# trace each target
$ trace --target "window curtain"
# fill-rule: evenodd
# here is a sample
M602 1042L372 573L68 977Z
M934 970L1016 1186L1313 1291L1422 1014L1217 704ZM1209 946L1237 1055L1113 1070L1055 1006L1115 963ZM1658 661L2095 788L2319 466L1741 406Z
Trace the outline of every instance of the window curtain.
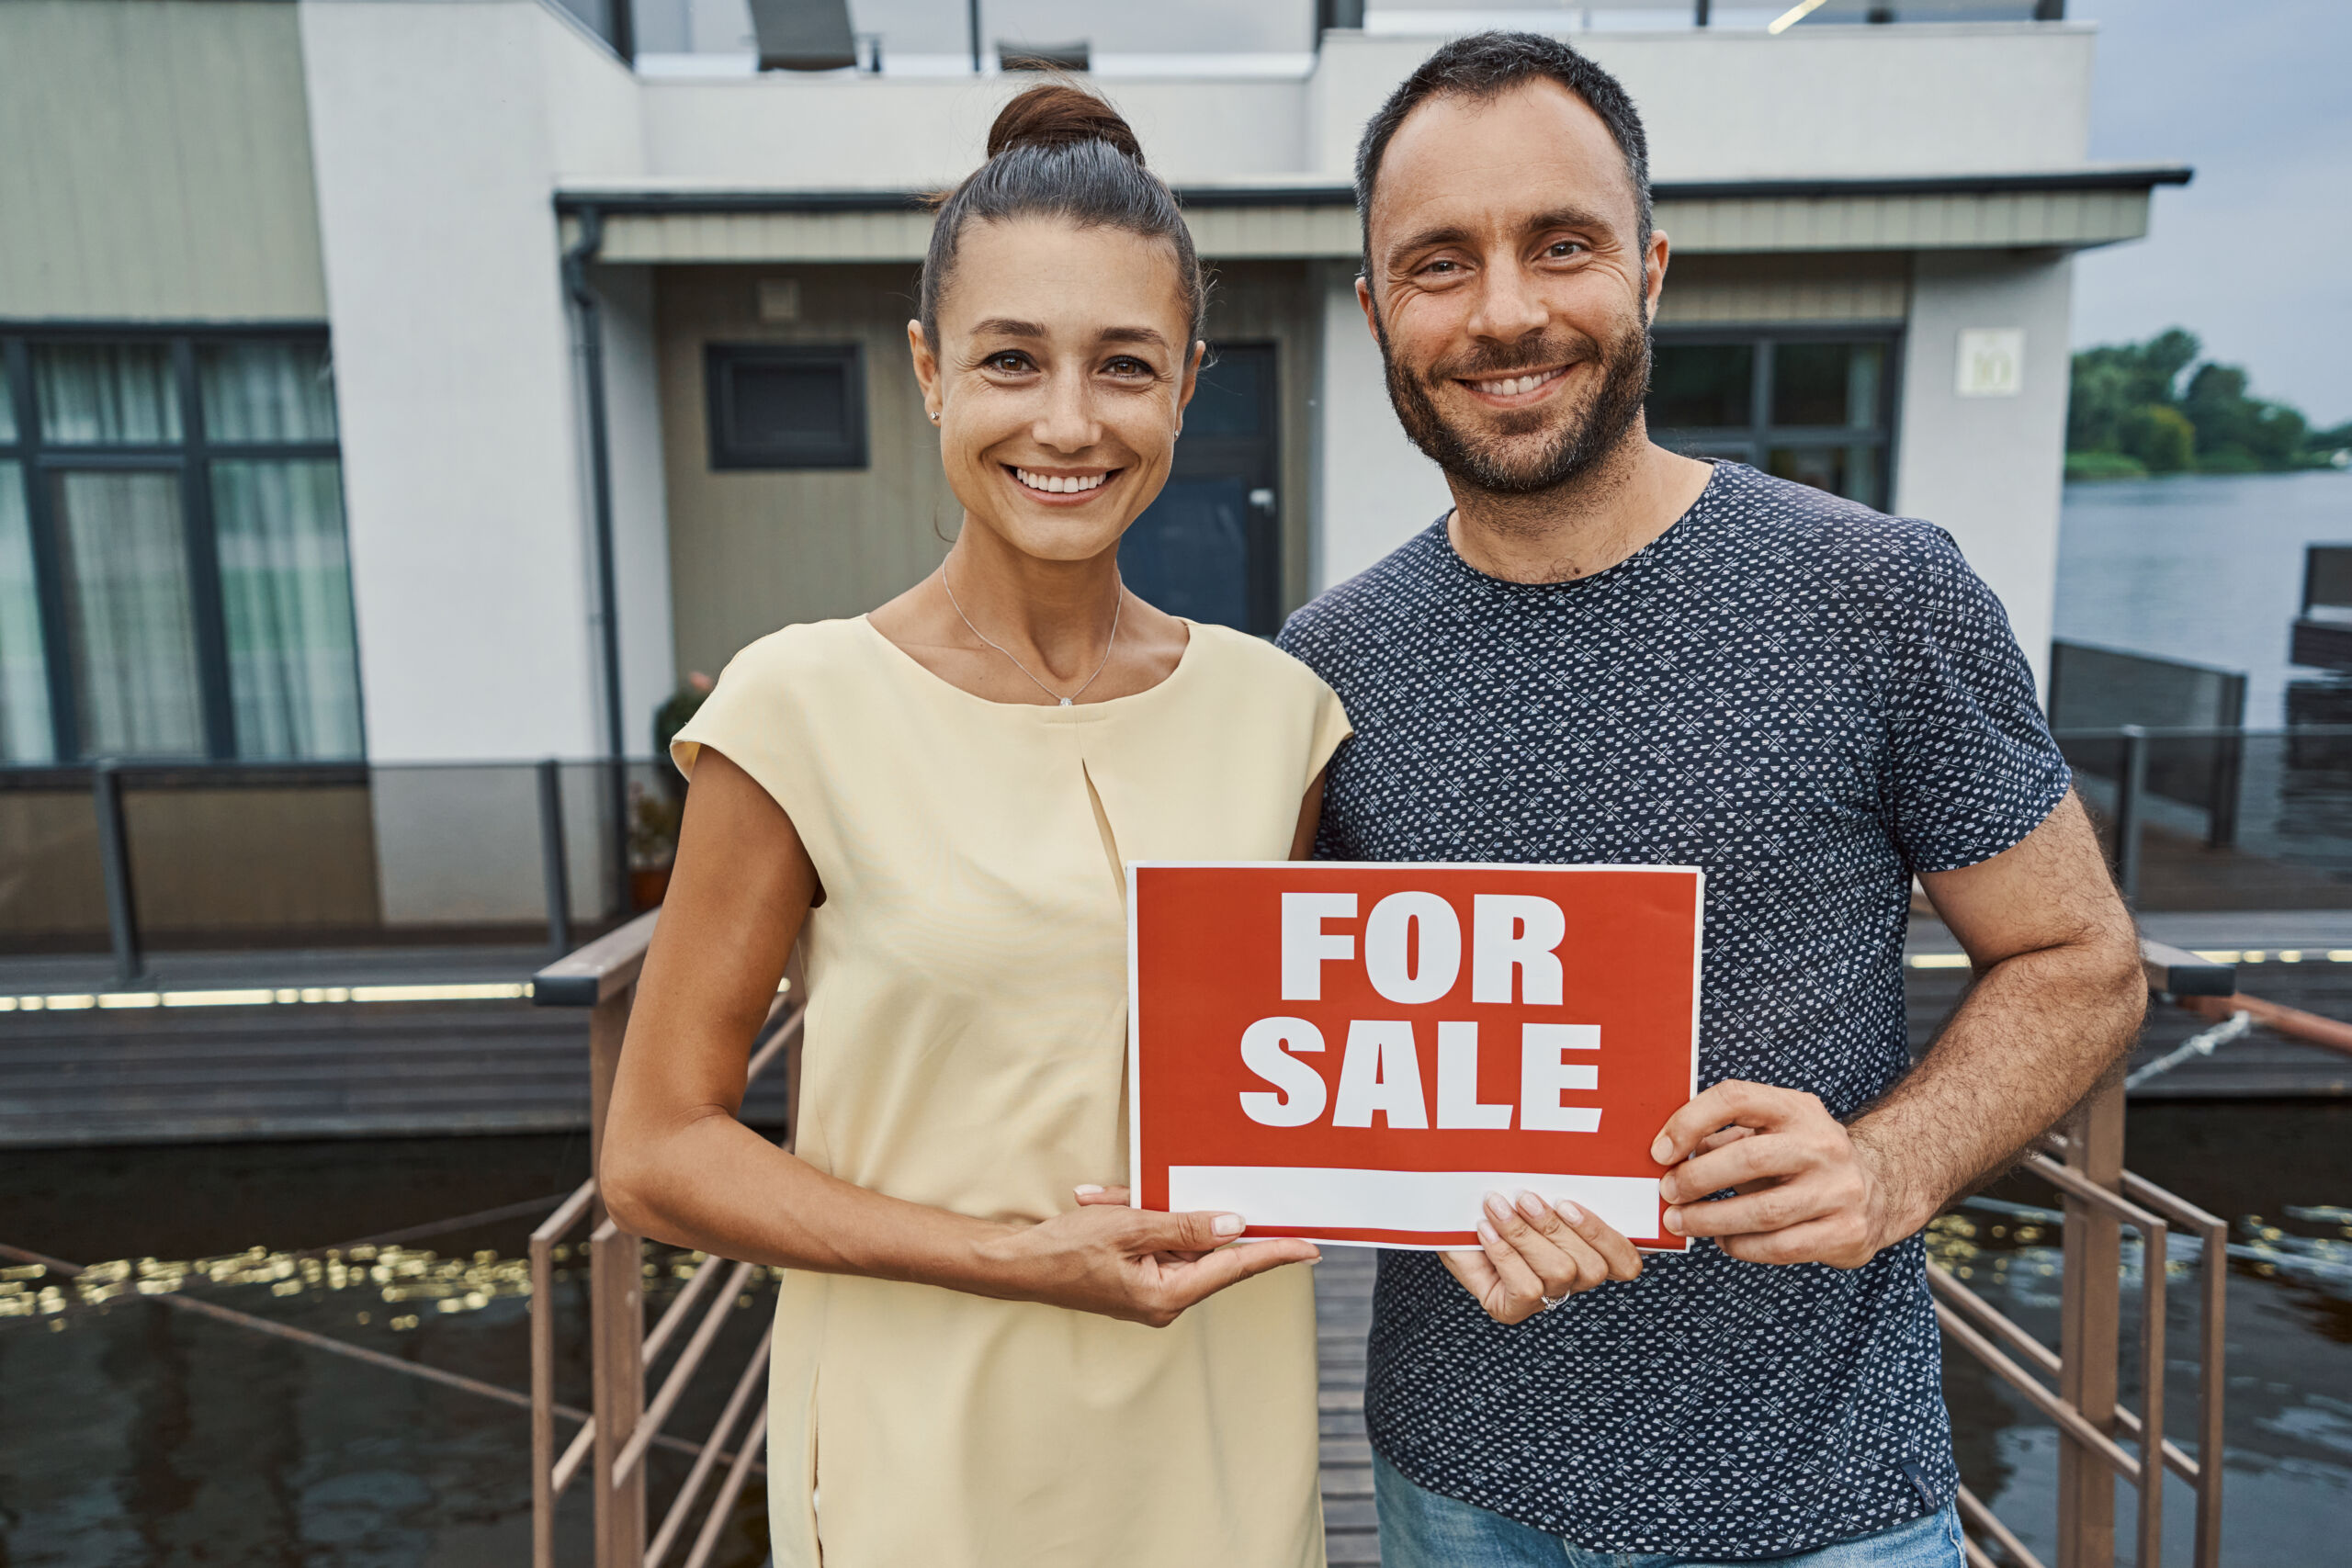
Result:
M57 477L56 491L82 750L85 756L200 756L204 750L203 721L179 484L174 474L136 470L67 472Z
M21 464L0 460L0 764L46 763L54 761L53 734L31 543ZM5 383L0 383L0 397L5 397Z
M344 760L363 754L354 622L337 463L332 460L216 461L210 467L235 736L241 758Z
M319 343L264 342L208 344L199 351L198 370L208 441L220 445L295 442L333 442L338 434L328 351Z
M35 349L35 379L43 438L51 443L123 445L175 443L181 439L181 420L167 347L162 344L41 344Z

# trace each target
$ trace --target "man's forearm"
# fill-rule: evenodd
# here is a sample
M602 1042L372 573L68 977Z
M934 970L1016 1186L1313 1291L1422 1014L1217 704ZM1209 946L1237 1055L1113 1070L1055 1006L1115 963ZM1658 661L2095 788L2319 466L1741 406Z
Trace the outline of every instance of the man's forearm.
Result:
M1983 972L1922 1061L1901 1083L1850 1124L1850 1134L1887 1184L1891 1240L1918 1230L1950 1200L2003 1171L2040 1135L2081 1101L2135 1040L2145 1011L2146 993L2135 945L2129 936L2102 931L2077 942L2010 956Z

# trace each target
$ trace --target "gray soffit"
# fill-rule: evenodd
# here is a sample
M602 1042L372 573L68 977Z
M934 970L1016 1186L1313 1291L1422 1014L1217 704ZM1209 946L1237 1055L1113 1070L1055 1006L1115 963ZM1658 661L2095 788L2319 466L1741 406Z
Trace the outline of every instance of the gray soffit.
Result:
M1684 254L2037 248L2077 249L2138 238L2145 234L2150 194L2156 186L2187 184L2192 171L2177 165L1920 178L1734 182L1661 182L1653 187L1657 221ZM931 212L922 194L900 190L806 190L576 185L558 192L555 203L571 238L579 213L594 209L605 224L600 260L616 264L760 262L901 262L921 259L931 230ZM1351 188L1339 182L1179 186L1201 254L1215 258L1352 258L1359 244Z

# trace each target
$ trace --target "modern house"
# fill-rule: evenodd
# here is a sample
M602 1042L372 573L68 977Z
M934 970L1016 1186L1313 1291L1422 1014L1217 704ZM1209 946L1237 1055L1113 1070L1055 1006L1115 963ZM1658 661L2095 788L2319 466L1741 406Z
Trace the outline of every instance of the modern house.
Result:
M1167 493L1128 545L1131 581L1171 609L1261 632L1440 513L1443 485L1397 428L1352 291L1359 239L1346 173L1361 125L1384 95L1445 36L1495 25L1560 32L1620 75L1645 110L1671 264L1650 414L1663 438L1941 523L1993 584L2037 661L2049 647L2074 253L2144 235L2154 191L2186 170L2086 161L2096 30L2052 0L1842 0L1758 7L1675 0L1508 9L1280 0L579 0L577 12L543 0L9 0L0 17L0 765L30 770L102 757L410 761L644 754L654 707L679 682L780 624L861 612L928 571L957 524L903 345L928 217L917 199L969 170L993 112L1039 60L1082 71L1135 121L1153 163L1180 190L1217 279L1211 370Z

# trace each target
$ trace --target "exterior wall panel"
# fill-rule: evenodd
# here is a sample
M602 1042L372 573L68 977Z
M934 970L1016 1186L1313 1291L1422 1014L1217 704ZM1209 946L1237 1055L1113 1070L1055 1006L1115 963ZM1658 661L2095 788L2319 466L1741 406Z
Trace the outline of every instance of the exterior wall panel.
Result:
M1715 323L1755 325L1902 321L1909 313L1911 258L1904 254L1682 255L1671 253L1657 322L1665 328Z
M210 0L203 5L146 0L11 0L0 13L0 318L198 321L319 321L327 314L297 6L269 0Z
M917 288L913 270L902 265L676 266L657 273L662 424L678 668L715 673L741 646L786 624L863 614L910 586L935 567L959 526L961 511L940 467L937 435L923 413L905 337ZM858 343L864 356L870 466L860 470L712 470L704 357L710 343ZM1279 379L1283 610L1309 595L1320 319L1308 268L1298 263L1238 263L1217 268L1209 328L1212 342L1273 342ZM756 311L761 279L791 279L799 285L799 321L763 323Z
M923 412L905 335L916 292L912 270L897 266L674 267L656 275L659 362L677 667L716 674L741 647L785 625L863 614L922 579L944 556L961 517L940 465L936 435ZM857 343L863 353L870 465L860 470L714 471L710 466L704 351L713 343ZM789 278L799 285L799 320L763 323L756 309L762 278Z
M1895 510L1945 526L2001 600L2038 682L2045 683L2052 628L2070 359L2068 337L2072 267L2069 259L2048 252L1988 255L1927 253L1917 257L1900 412ZM1962 396L1957 389L1959 334L1965 329L2022 330L2025 348L2020 383L2014 396Z

